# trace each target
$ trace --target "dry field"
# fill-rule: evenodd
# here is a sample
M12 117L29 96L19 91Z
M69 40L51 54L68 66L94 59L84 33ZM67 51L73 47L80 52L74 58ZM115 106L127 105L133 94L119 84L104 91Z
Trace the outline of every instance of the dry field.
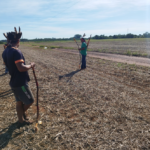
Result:
M145 39L143 38L137 38L133 39L117 39L99 40L91 40L88 51L95 51L103 53L109 53L116 54L129 55L145 57L150 57L150 38ZM58 47L65 49L77 49L77 47L76 43L72 40L73 41L64 41L46 42L41 42L37 43L33 42L29 42L28 45L33 46L45 46L57 48ZM78 44L82 43L79 40L78 39Z
M150 71L148 67L139 66L120 63L95 58L87 57L87 69L82 71L77 71L79 60L79 56L74 54L65 53L52 50L48 50L40 49L35 46L31 47L22 44L20 47L26 59L27 64L32 61L36 63L36 73L40 87L39 94L40 120L44 123L39 126L39 130L36 134L33 127L36 125L25 126L19 129L16 126L17 117L15 109L15 100L8 84L10 77L9 75L3 75L4 71L4 66L0 64L0 145L0 149L6 150L10 149L11 150L48 150L100 150L107 149L105 150L119 149L124 150L137 149L146 150L150 149L150 96L149 92L150 88ZM34 95L36 98L36 88L32 71L31 69L29 72L31 80L29 84ZM36 101L29 111L30 118L36 120ZM1 45L0 52L2 53L3 49Z

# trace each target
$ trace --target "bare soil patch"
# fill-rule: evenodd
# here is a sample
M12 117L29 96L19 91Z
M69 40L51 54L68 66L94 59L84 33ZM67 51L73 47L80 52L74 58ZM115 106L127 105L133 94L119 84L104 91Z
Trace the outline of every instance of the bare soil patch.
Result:
M88 52L88 56L90 57L103 59L107 60L111 60L112 61L125 63L139 65L143 66L147 66L150 67L150 59L148 58L137 57L131 56L120 55L114 54L103 53L95 52ZM77 54L77 55L79 54L78 50L71 50L59 49L55 49L55 50L68 53Z
M77 71L79 60L79 56L75 54L60 52L62 51L47 50L28 47L22 44L20 48L21 49L26 59L27 64L33 60L36 64L36 73L40 88L39 94L40 112L40 120L44 123L38 126L40 130L36 133L34 131L34 125L26 126L19 129L16 128L16 124L17 118L15 108L15 100L13 94L9 94L6 96L0 98L1 105L0 106L0 149L53 149L51 150L58 149L64 150L69 149L132 149L150 149L150 100L149 92L150 88L150 72L148 67L127 64L114 62L109 60L105 60L97 58L87 57L87 69L83 71ZM10 75L8 75L0 76L0 92L2 93L10 90L9 83ZM31 69L29 72L31 80L29 84L35 97L36 95L36 88L34 79ZM36 119L36 114L35 105L29 110L29 114L32 119ZM0 69L3 69L4 66L0 65ZM1 54L4 49L0 48ZM1 75L3 74L4 70L1 70Z

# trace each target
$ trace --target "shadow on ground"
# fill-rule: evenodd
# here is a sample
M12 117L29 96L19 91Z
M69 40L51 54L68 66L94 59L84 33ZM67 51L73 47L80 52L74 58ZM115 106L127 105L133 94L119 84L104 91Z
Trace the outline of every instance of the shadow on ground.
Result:
M15 122L17 123L12 123L9 127L5 128L0 131L0 149L1 149L5 148L8 144L10 140L12 140L18 136L24 132L21 132L17 133L12 137L13 132L17 129L18 129L17 124L19 123Z
M67 74L60 76L59 75L59 80L60 80L65 77L69 77L68 78L67 82L77 73L82 70L75 70L77 71L73 71Z
M8 74L4 73L0 75L0 77Z
M0 97L6 97L13 93L11 89L9 90L8 90L4 92L0 93Z

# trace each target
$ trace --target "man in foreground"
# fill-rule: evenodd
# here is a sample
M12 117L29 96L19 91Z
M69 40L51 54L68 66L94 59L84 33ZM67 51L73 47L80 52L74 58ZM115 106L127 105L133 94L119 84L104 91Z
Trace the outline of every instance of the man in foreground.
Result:
M84 69L86 69L86 60L87 50L87 46L86 42L84 38L81 38L81 44L82 42L81 48L79 48L80 53L82 56L82 61L81 70Z
M10 84L11 88L14 93L16 100L16 108L18 119L19 126L21 126L26 124L30 124L33 122L27 121L26 112L33 103L34 101L32 94L29 88L28 83L30 80L27 70L28 71L30 68L35 67L35 63L32 62L30 65L26 65L25 63L25 59L21 51L18 49L21 36L22 36L22 32L20 32L20 26L19 28L19 32L18 34L16 29L15 27L15 32L8 32L7 35L5 33L4 35L7 39L8 46L7 47L4 51L2 55L3 59L4 62L9 71L10 76L11 74Z

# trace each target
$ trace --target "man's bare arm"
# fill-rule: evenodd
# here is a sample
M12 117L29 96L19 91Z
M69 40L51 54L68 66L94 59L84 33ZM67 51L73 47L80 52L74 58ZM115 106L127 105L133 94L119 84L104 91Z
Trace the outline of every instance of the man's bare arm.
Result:
M17 68L20 72L24 72L29 70L30 68L35 67L35 63L32 62L30 65L24 65L24 63L23 62L20 62L16 63Z

